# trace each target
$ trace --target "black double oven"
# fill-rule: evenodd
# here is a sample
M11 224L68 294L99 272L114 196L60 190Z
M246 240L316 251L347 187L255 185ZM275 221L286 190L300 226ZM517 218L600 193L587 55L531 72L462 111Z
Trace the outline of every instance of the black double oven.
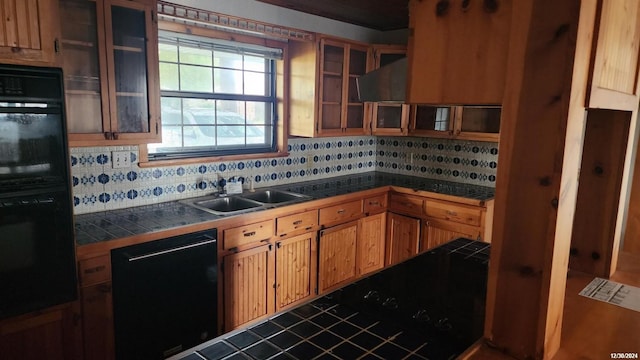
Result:
M0 320L74 300L77 296L77 289L72 211L69 176L69 160L66 136L62 74L60 69L0 65Z

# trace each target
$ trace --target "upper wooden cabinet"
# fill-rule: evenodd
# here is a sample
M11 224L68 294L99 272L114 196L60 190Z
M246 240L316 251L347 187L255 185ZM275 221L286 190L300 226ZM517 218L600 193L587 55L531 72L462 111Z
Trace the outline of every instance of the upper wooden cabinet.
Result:
M393 103L372 103L371 108L372 114L371 119L371 133L375 135L394 136L407 135L408 131L408 127L409 105ZM406 47L402 45L373 45L371 48L370 65L369 67L374 70L392 63L406 57Z
M467 140L486 141L499 141L499 137L501 118L501 108L498 106L456 106L448 107L444 106L416 105L411 107L409 130L410 135L437 137L458 138Z
M159 109L157 30L154 1L92 0L59 0L62 17L62 49L69 138L71 145L106 145L144 143L159 141L158 117Z
M329 136L362 135L368 132L368 114L365 103L359 101L356 79L367 72L368 45L323 37L319 42L294 42L290 44L290 62L291 78L289 135L309 137Z
M590 88L587 92L587 102L586 107L634 111L638 106L638 84L640 40L640 2L633 0L604 0L596 2L600 5L591 15L594 25L594 32L592 52L593 70L590 76Z
M502 103L506 71L512 8L512 0L489 1L411 0L409 7L410 13L408 48L409 69L407 102L429 104L489 104L496 105Z
M59 31L58 0L0 0L0 17L2 21L0 28L0 62L5 63L32 65L53 66L58 65L57 46L57 39Z

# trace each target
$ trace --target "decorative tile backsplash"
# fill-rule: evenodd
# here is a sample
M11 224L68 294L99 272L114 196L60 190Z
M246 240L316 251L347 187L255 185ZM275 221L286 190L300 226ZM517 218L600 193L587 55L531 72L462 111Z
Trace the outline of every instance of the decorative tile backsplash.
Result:
M494 187L497 162L497 143L465 142L445 139L380 137L364 136L317 139L289 139L289 157L208 163L151 168L141 168L137 167L138 147L134 146L71 148L71 155L74 209L75 214L89 213L181 199L209 194L230 180L252 179L256 188L372 171L382 171ZM132 165L128 168L112 168L111 157L113 151L129 151Z

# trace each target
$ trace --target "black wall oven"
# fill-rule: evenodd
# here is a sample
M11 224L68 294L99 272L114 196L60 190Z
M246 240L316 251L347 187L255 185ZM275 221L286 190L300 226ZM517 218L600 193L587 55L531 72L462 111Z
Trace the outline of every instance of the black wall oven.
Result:
M64 117L64 104L61 69L0 65L0 319L18 315L74 300L77 296L72 208L69 179L69 164Z

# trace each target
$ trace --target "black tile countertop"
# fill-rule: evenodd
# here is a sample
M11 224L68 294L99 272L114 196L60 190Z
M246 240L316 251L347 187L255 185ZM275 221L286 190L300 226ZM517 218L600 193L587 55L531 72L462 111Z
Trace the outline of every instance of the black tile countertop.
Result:
M75 225L76 241L78 245L83 245L184 226L217 219L222 217L192 207L176 201L116 210L85 214L75 216ZM295 192L309 196L313 199L319 199L361 191L391 185L479 200L487 200L494 197L494 188L438 180L379 172L365 173L297 183L271 187L272 188Z
M211 340L175 356L170 360L267 359L433 359L454 359L481 337L483 329L488 264L490 244L465 239L457 239L402 263L385 269L311 302L278 314L247 329L240 329Z

